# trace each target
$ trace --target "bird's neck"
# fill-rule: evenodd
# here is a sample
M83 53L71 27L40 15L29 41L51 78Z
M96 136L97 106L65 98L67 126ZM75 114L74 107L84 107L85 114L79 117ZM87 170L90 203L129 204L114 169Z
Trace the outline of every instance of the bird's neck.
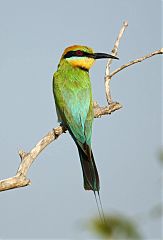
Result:
M66 68L70 68L76 70L78 69L81 70L88 72L89 72L89 70L93 64L95 60L94 59L81 57L82 58L78 57L79 58L73 57L75 58L70 58L69 60L61 59L60 64L59 62L59 67L63 67L66 66Z
M88 75L89 73L89 69L85 68L86 67L79 65L81 66L72 65L70 62L66 61L63 60L62 62L61 60L58 66L58 71L62 71L63 72L67 75L69 74L76 75L76 74L83 75L81 74L86 75L84 74Z

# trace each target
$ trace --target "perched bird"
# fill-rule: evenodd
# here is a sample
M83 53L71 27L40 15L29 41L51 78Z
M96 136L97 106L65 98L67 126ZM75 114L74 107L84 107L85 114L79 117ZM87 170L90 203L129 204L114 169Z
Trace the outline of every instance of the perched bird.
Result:
M99 181L99 177L91 147L92 125L94 117L93 108L93 104L91 84L89 74L89 70L92 66L96 59L107 58L113 58L117 59L116 57L105 53L94 53L93 49L86 46L73 45L65 49L60 60L57 71L54 73L53 80L53 90L57 113L58 117L58 121L67 128L71 136L75 142L78 149L82 169L83 173L84 185L84 189L87 190L97 191L99 193L100 186Z

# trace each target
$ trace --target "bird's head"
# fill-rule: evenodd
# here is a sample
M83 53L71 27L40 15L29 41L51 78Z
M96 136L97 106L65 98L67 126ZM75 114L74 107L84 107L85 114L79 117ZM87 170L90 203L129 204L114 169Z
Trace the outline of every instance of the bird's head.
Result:
M87 70L87 71L91 68L94 63L96 59L109 58L118 59L117 57L104 53L94 53L93 49L89 47L85 46L76 45L72 46L71 46L65 49L62 55L61 60L65 60L69 62L73 67L76 67Z

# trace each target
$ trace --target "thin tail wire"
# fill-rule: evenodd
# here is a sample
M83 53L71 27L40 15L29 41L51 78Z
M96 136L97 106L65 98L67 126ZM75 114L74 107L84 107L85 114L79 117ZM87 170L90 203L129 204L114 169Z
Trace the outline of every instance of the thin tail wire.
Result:
M96 203L99 215L101 221L103 221L102 215L100 211L100 209L97 198L96 193L97 192L93 191Z
M96 191L93 191L94 194L97 207L100 219L103 224L106 224L106 219L104 213L101 199L99 191L97 191L98 195L98 200L97 198ZM98 201L99 198L99 203Z
M101 211L104 223L106 224L106 220L104 212L101 198L100 193L98 190L98 196L101 209Z

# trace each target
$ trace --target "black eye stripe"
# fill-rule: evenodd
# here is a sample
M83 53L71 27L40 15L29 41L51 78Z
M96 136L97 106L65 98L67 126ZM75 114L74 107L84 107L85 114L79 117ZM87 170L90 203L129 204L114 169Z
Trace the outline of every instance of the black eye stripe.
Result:
M73 51L71 51L67 52L64 56L64 58L69 58L73 56L74 56L74 55Z
M64 58L79 57L88 57L92 58L92 54L90 53L79 50L75 51L71 51L67 52L64 56Z

